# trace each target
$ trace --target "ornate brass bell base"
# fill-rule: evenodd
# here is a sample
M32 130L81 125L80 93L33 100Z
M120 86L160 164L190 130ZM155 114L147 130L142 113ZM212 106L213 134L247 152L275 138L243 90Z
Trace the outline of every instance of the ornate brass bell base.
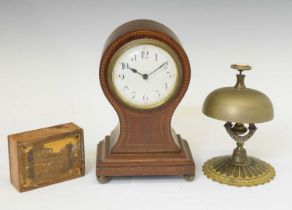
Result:
M222 156L211 159L206 162L203 167L204 174L209 178L220 183L229 185L238 186L253 186L263 184L272 180L275 176L275 171L273 167L267 163L259 159L252 157L247 156L247 153L243 146L246 141L254 134L257 128L254 124L249 124L248 128L243 123L235 123L227 122L224 126L229 135L236 141L237 145L233 152L233 156Z
M269 164L259 159L252 157L247 157L246 161L240 163L234 162L234 153L233 156L222 156L211 159L206 162L203 167L203 171L205 175L209 178L222 184L232 185L240 187L241 186L253 186L263 184L272 180L275 176L275 171L273 167Z

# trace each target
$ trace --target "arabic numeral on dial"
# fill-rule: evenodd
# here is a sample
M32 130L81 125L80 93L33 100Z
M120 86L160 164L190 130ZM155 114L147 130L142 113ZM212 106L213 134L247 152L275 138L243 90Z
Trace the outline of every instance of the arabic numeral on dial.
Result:
M131 57L131 61L134 62L137 60L137 55L135 54Z
M148 101L149 99L147 95L144 95L143 98L144 102Z
M124 80L125 76L124 74L119 74L118 77L123 80Z
M147 50L142 50L141 53L141 58L144 59L148 59L149 57L149 51Z
M167 81L164 85L165 90L169 89L168 88L168 84Z
M125 69L127 66L128 65L122 62L121 64L122 68L122 70L126 70Z
M158 90L156 92L158 95L159 98L161 95L160 91Z
M136 97L136 92L134 91L130 92L132 93L132 99L135 99Z
M158 61L158 56L156 52L155 55L155 61Z
M173 73L172 75L170 71L165 72L167 73L170 79L173 78Z
M168 61L166 61L164 65L164 69L167 69L168 67Z

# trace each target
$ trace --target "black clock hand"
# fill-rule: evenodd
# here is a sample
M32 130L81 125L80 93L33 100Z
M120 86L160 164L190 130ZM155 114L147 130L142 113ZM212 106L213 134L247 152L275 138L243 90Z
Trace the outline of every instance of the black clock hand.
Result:
M148 79L148 75L147 74L143 74L136 70L137 69L131 68L127 63L127 68L129 69L134 73L136 73L142 76L144 80L145 78L145 80Z
M165 65L168 63L166 62L164 62L164 63L154 70L147 75L149 76L160 69Z

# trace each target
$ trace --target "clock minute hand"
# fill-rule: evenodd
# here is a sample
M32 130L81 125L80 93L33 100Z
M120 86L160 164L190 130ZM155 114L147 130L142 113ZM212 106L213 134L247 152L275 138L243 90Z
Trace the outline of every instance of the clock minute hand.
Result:
M164 63L154 70L147 75L149 76L163 67L167 62L164 62Z

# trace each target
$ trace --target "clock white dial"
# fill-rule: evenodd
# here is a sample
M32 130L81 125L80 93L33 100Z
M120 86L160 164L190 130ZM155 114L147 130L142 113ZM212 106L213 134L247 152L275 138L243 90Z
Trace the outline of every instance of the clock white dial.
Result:
M132 106L142 108L152 108L161 105L171 97L177 89L179 77L179 71L174 58L166 49L150 43L143 43L137 45L131 46L123 50L121 54L118 56L113 65L112 76L112 82L115 90L123 101Z

